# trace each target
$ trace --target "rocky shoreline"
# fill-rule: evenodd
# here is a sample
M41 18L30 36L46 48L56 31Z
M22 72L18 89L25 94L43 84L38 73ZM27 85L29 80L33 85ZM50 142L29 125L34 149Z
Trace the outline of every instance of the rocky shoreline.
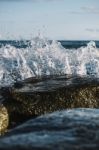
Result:
M0 139L0 148L3 149L7 149L7 146L3 146L2 143L6 143L6 145L8 144L8 149L12 149L14 148L15 150L15 145L13 144L7 143L6 138L9 142L14 136L14 143L16 138L20 138L22 139L24 133L25 134L26 132L26 137L25 141L29 135L30 134L33 134L33 138L37 138L38 140L37 134L38 134L42 133L45 129L44 127L44 123L40 120L41 122L36 122L37 129L37 133L34 132L34 125L32 129L28 127L25 129L20 127L25 125L29 122L25 121L29 121L31 118L35 125L35 120L39 120L39 116L44 119L48 122L48 130L44 135L50 132L50 131L52 127L50 129L51 122L50 117L46 119L46 116L51 116L46 114L50 113L57 112L57 117L54 116L57 125L59 124L59 129L57 129L60 134L60 138L62 134L63 141L68 138L65 134L63 138L63 131L61 134L60 130L64 130L60 126L59 120L61 111L64 110L63 112L65 113L69 112L68 109L72 112L73 112L72 117L76 117L74 112L77 112L79 122L83 122L82 128L87 128L84 120L80 118L82 116L79 116L80 110L75 108L99 108L99 79L95 78L81 76L77 76L73 77L70 75L65 75L61 76L47 76L32 78L27 79L23 81L17 82L12 86L10 87L1 87L0 92L0 97L1 95L0 102L0 134L2 134L1 138ZM88 134L95 134L95 128L93 132L93 127L95 120L94 118L93 125L90 124L90 132L87 133L88 128L85 133L89 136ZM85 114L84 115L88 112L95 116L93 110L97 111L98 113L98 109L84 109ZM69 122L67 114L64 119L68 121L66 122L65 120L65 126L67 129L67 125ZM30 149L34 149L37 147L34 147L35 143L34 139L34 145L30 144ZM54 149L53 145L52 147L51 147L46 144L46 149ZM71 130L75 129L75 121L71 123L73 124ZM21 146L23 147L19 146L21 150L22 149L27 149L27 148L23 146L25 143ZM44 149L44 146L42 147L42 141L39 145L39 149L41 147ZM67 144L68 149L72 149L72 147L71 146ZM64 145L62 149L66 149L66 144L62 144ZM17 142L16 144L17 150L20 143L19 141L19 145ZM38 127L40 123L42 127L42 130ZM55 139L59 138L59 133ZM74 146L76 144L77 140L74 142ZM53 135L54 133L55 127L54 129L53 127ZM98 119L98 114L96 114L96 115ZM91 115L88 120L91 121L90 119ZM82 136L81 143L83 139L84 140ZM77 126L77 130L79 130L80 126L79 129ZM19 129L17 132L17 128ZM96 142L96 146L98 145ZM83 147L79 149L83 149ZM16 134L18 134L18 137L17 136ZM99 127L98 123L97 124ZM22 135L21 133L22 130ZM2 135L5 134L4 136ZM59 144L58 145L60 148ZM28 132L29 129L29 133Z

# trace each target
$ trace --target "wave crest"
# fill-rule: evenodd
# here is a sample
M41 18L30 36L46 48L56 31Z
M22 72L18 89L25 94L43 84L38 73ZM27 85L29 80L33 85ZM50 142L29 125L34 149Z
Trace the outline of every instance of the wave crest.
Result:
M36 37L29 42L28 47L24 48L14 48L16 47L10 45L2 46L0 49L0 84L3 85L8 85L14 83L15 81L22 80L29 77L43 75L65 74L80 75L88 75L92 76L99 77L99 49L95 47L97 46L96 45L94 41L89 42L86 47L81 47L77 49L67 49L62 46L60 42L56 41L50 41L45 38Z

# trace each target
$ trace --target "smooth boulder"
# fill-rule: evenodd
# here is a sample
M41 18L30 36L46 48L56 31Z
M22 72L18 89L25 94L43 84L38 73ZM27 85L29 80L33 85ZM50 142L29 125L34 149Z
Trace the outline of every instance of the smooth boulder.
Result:
M12 130L0 139L0 149L5 150L24 150L22 149L29 150L42 150L56 150L54 149L61 150L67 150L65 149L72 150L98 150L99 148L99 109L70 109L72 110L62 111L58 111L51 114L47 114L43 116L31 120Z

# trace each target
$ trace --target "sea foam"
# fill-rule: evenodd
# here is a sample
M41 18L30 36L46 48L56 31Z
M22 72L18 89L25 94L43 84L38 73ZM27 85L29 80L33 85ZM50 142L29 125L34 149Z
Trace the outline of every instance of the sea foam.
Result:
M85 47L81 47L77 49L73 48L74 49L67 49L62 46L60 42L56 41L50 41L45 38L36 37L31 40L26 48L17 48L13 46L9 45L2 46L0 49L0 85L8 85L12 84L17 81L23 80L27 78L36 76L45 75L54 75L59 74L57 75L66 74L79 75L83 75L88 76L86 75L93 76L99 79L99 50L96 46L94 41L89 42Z

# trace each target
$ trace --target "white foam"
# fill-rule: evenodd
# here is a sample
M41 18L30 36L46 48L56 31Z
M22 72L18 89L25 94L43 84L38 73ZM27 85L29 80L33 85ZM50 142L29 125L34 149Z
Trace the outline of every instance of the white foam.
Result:
M30 41L30 45L26 48L16 48L10 45L7 45L0 48L0 84L2 85L6 85L11 84L18 80L22 80L29 77L41 75L60 74L84 75L88 75L92 76L99 77L99 49L97 48L96 47L95 42L91 41L92 42L88 43L86 47L82 47L77 49L67 49L63 48L61 44L59 42L55 41L50 42L46 39L37 37L38 38L35 38Z

